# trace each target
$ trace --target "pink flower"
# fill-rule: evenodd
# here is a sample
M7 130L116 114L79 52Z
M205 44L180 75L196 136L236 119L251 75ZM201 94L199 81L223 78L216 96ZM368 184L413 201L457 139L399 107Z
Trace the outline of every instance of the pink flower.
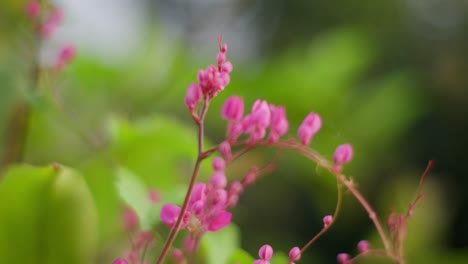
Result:
M323 218L324 226L325 227L329 226L333 221L333 217L330 215L328 215Z
M227 183L227 179L223 171L215 171L211 176L209 181L212 186L217 189L226 187Z
M301 251L299 247L293 247L289 252L289 257L290 261L294 262L295 261L299 261L301 257Z
M339 146L338 146L335 151L333 156L333 160L336 165L342 165L349 162L352 159L353 155L353 150L351 145L349 144L344 144Z
M196 243L195 239L191 236L190 235L186 237L183 241L183 246L186 251L190 251L189 252L194 250Z
M190 111L193 111L202 98L202 92L200 86L196 84L193 83L189 85L187 89L186 94L184 101Z
M33 18L35 18L39 16L41 10L41 6L39 2L40 1L34 0L30 0L27 4L25 10L26 13L28 17Z
M231 62L229 61L224 62L221 66L221 72L225 72L228 73L232 72L233 68L233 66Z
M370 246L368 241L364 240L360 241L357 245L358 251L361 253L365 253L369 250Z
M214 212L218 212L219 210L223 210L225 209L228 198L228 194L226 190L222 189L218 189L214 191L212 204L211 207L211 211Z
M348 263L350 259L350 255L346 253L341 253L337 255L337 261L342 264L346 264Z
M111 263L114 264L128 264L128 263L125 259L119 258L117 259L116 259Z
M151 203L158 203L160 201L161 197L161 196L160 192L154 189L149 189L148 192L148 199L149 199Z
M257 126L261 128L265 128L269 126L270 122L271 112L270 113L270 108L267 102L263 100L256 100L252 108L251 115L252 113L252 122L253 120L255 126Z
M216 215L211 218L208 224L207 230L210 231L214 232L219 230L225 227L230 223L232 218L232 214L229 212L223 210Z
M162 222L163 222L171 227L173 227L174 226L181 211L181 208L172 204L165 204L161 209L160 217Z
M212 162L212 166L215 171L223 171L225 169L226 165L224 159L218 156L219 157L215 157Z
M238 96L232 96L227 99L223 105L221 113L223 119L231 121L237 121L241 119L243 115L244 107L244 103L242 98Z
M219 151L226 161L230 161L232 157L231 148L231 146L229 142L227 141L223 141L218 147Z
M239 195L243 190L243 184L238 181L234 181L230 183L229 194L232 195Z
M57 69L62 69L65 65L70 63L74 58L76 55L76 49L74 45L66 45L68 46L64 46L60 51L58 59L56 65Z
M171 251L171 256L173 260L177 263L181 263L184 259L184 254L182 250L175 248Z
M138 216L137 215L135 211L130 207L125 207L123 213L123 224L125 229L127 230L131 230L137 227L139 222Z
M256 180L257 176L259 172L259 170L257 167L253 167L251 168L250 168L246 175L244 177L242 181L243 185L248 186L254 184Z
M40 31L41 36L44 38L50 37L57 27L63 20L63 14L61 10L59 9L55 9L45 20L41 26L39 31Z
M321 119L319 115L315 113L309 113L305 119L303 121L298 130L298 137L300 138L302 145L309 145L310 142L312 138L320 129L322 125L322 123Z
M272 258L273 254L273 249L270 245L266 244L260 248L258 253L260 258L260 259L265 260L270 260Z
M271 142L277 142L280 136L281 136L287 133L289 126L289 124L286 118L285 108L281 106L278 106L270 105L271 115L271 122L269 140Z
M196 183L194 187L193 188L192 193L190 198L189 203L192 204L197 201L201 200L205 200L206 194L206 184L202 183Z

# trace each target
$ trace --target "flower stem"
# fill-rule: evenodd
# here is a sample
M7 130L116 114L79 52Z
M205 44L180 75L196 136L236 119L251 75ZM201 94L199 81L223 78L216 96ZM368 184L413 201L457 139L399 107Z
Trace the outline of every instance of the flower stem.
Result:
M168 253L171 246L177 235L180 230L184 213L187 209L189 200L192 193L193 188L200 169L201 162L209 156L213 152L204 152L203 149L204 127L204 120L209 104L209 100L204 100L201 112L198 119L194 119L198 127L198 155L194 167L187 191L184 200L181 210L181 212L178 217L175 225L172 229L156 262L156 264L162 264L165 258Z

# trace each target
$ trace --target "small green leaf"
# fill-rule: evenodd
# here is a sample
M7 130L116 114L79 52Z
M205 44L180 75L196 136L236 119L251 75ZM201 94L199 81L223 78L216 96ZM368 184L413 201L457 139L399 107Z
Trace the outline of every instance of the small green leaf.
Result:
M285 253L281 252L275 252L270 262L272 264L284 264L289 263L289 258Z
M250 254L245 251L241 249L235 249L228 263L232 264L233 263L248 264L252 264L255 260Z
M132 172L124 167L120 167L117 171L117 180L116 185L121 198L131 207L133 208L138 216L140 223L142 229L146 230L151 228L151 221L150 217L152 208L152 204L148 198L147 194L148 190L144 183Z
M155 204L148 199L148 189L140 178L127 168L121 167L117 169L117 179L116 186L121 199L128 205L134 209L139 219L140 228L144 230L149 230L160 222L159 213L163 204L170 203L181 204L185 195L187 189L182 186L175 186L169 190L161 191L161 200Z
M240 243L239 234L239 228L232 223L225 228L217 232L211 233L206 234L202 239L201 244L201 249L202 253L206 258L206 264L210 264L229 263L230 258L233 254L238 248Z

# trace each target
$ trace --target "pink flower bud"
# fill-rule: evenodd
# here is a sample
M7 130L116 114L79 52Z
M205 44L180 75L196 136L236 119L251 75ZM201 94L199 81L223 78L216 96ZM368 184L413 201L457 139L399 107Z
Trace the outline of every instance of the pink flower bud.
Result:
M123 213L123 223L124 227L126 230L130 230L135 229L138 225L139 221L138 216L134 210L130 207L125 207Z
M230 183L229 194L232 195L239 195L243 190L243 185L238 181L234 181Z
M195 239L192 236L188 235L183 241L183 246L185 250L186 251L190 252L190 251L194 250L196 243Z
M227 99L223 105L221 113L223 119L231 121L236 121L241 119L243 115L244 107L244 103L242 98L238 96L232 96Z
M148 198L150 201L150 202L154 204L159 202L161 198L161 193L158 191L154 189L149 189L148 192Z
M254 167L250 168L246 175L244 177L242 181L242 182L244 186L248 186L254 184L256 180L257 176L259 172L259 170L257 167Z
M223 189L219 189L215 190L213 197L214 208L212 209L224 208L226 205L228 197L227 191Z
M171 252L171 256L173 260L177 263L181 263L184 259L184 255L183 251L177 248L174 248Z
M357 245L358 251L361 253L365 253L369 250L370 246L368 241L364 240L360 241Z
M342 264L347 264L350 259L350 255L346 253L341 253L337 255L337 261Z
M217 61L218 65L222 65L226 60L226 56L225 53L221 52L220 51L217 55Z
M161 209L160 217L162 222L163 222L171 227L173 227L174 226L181 211L181 208L172 204L165 204Z
M35 18L39 16L41 10L41 6L38 0L30 0L27 4L25 10L27 16L31 18Z
M215 171L222 171L224 170L226 165L224 159L220 157L215 157L212 162L212 166Z
M228 73L232 72L233 68L233 66L231 62L229 61L224 62L221 66L221 70L219 71Z
M227 44L222 44L220 50L221 52L226 53L228 49L228 48Z
M286 118L285 109L284 107L278 106L270 105L271 115L271 120L269 141L274 142L278 141L279 137L287 133L289 126L289 124Z
M231 157L232 159L231 147L230 143L228 141L224 141L218 147L221 154L224 158L226 161L230 161Z
M114 264L128 264L128 263L125 259L119 258L117 259L116 259L111 263Z
M260 248L258 253L260 258L260 259L265 260L270 260L272 258L273 254L273 249L270 245L266 244Z
M310 142L312 138L320 129L322 125L322 123L321 119L319 115L315 113L309 113L305 119L303 121L298 130L298 137L300 138L302 145L309 145Z
M51 14L47 17L43 23L40 28L40 33L43 38L45 38L50 37L60 23L62 22L63 18L63 14L61 10L59 9L55 9L52 14Z
M333 219L332 215L327 215L323 218L324 226L326 227L330 225L333 221Z
M60 51L58 59L56 65L57 69L61 69L66 65L68 64L75 58L76 54L76 49L74 45L66 45L68 46L64 46Z
M212 186L217 189L226 187L227 183L227 179L223 171L215 171L211 176L209 181Z
M227 207L231 208L232 207L236 206L238 202L239 198L239 195L233 194L230 193L228 197Z
M353 155L353 150L351 145L349 144L344 144L337 147L333 156L333 160L336 165L342 165L349 162L352 159Z
M193 204L191 210L193 214L197 216L201 216L203 213L206 207L205 204L205 202L201 200L199 200L194 203Z
M292 262L297 261L299 261L301 257L301 251L299 247L293 247L289 252L289 258Z
M193 83L189 85L187 89L186 94L184 101L190 111L194 111L193 110L201 100L202 98L202 91L199 85Z
M251 115L252 113L252 122L257 126L261 128L267 128L270 124L270 119L271 115L270 108L267 102L263 100L256 100L252 108Z
M193 188L192 193L190 198L189 203L192 204L196 202L201 200L204 201L206 197L206 193L207 187L206 189L206 184L202 183L196 183L194 187Z
M252 264L270 264L270 262L266 260L261 259L254 261L254 263Z
M217 231L225 227L230 223L232 218L232 214L229 212L223 210L216 215L211 218L208 224L208 226L207 230L213 232Z

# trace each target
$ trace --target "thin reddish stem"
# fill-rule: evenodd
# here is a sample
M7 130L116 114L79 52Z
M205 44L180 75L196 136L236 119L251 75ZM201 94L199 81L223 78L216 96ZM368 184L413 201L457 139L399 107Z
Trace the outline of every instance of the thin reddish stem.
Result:
M202 161L208 157L212 153L211 151L208 153L203 151L204 125L204 120L209 104L209 100L205 99L203 103L202 109L198 120L195 120L197 124L198 128L198 154L192 174L189 184L180 213L177 219L176 223L172 229L156 262L156 264L162 264L179 231L181 226L184 213L187 209L189 200L199 172L200 166Z
M334 165L322 156L317 152L298 143L294 141L281 141L274 144L280 147L287 148L295 150L299 153L315 161L316 163L330 171L337 179L341 183L349 190L358 201L368 214L371 220L375 226L383 244L386 252L391 255L392 249L390 245L390 241L387 236L385 232L375 211L368 202L356 188L352 182L346 179L346 177L338 172L334 169ZM268 145L266 142L262 145Z
M341 207L342 199L342 186L337 180L337 202L335 207L335 211L333 215L333 221L328 225L323 227L321 231L314 236L308 243L301 248L301 254L302 254L325 233L329 230L334 223L336 219L337 218Z

